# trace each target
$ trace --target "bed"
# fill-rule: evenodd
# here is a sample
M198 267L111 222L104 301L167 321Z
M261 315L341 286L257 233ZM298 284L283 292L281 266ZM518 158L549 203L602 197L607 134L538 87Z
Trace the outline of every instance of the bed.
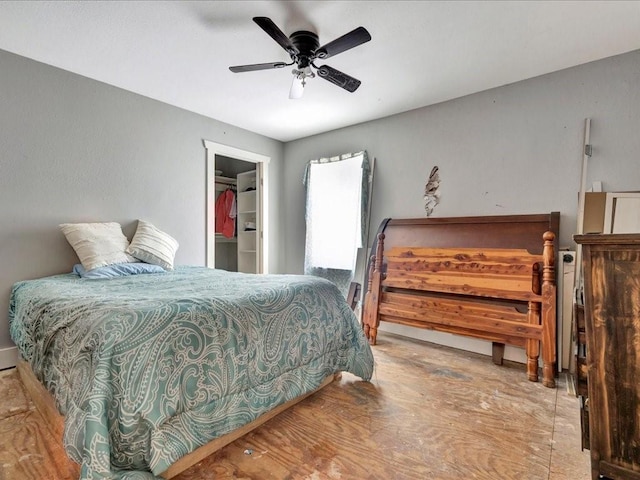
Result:
M542 357L543 385L552 388L556 386L556 291L555 254L558 250L559 212L546 214L402 219L384 219L379 228L367 277L363 317L363 329L374 346L378 327L381 321L475 338L492 342L492 355L494 363L502 366L505 344L525 348L528 380L538 381L539 358Z
M369 381L373 371L373 356L358 321L335 285L323 279L299 275L252 275L198 267L177 267L171 272L135 275L103 280L90 280L71 273L16 283L11 293L9 318L11 336L18 348L21 360L54 398L58 410L65 418L63 444L70 458L81 465L81 478L168 478L173 464L218 438L240 429L322 386L338 372L346 371Z

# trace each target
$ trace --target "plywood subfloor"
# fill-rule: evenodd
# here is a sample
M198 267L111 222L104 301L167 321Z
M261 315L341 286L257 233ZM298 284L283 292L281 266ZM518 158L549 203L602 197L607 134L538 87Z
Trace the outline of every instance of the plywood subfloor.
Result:
M230 479L261 480L388 479L483 480L590 480L589 453L580 449L578 399L568 394L562 375L557 390L527 381L524 366L507 362L501 367L495 366L488 357L382 333L374 350L376 369L371 383L363 382L349 374L199 463L175 478L179 480ZM67 479L71 470L62 450L49 435L31 404L24 396L14 371L0 373L0 480Z

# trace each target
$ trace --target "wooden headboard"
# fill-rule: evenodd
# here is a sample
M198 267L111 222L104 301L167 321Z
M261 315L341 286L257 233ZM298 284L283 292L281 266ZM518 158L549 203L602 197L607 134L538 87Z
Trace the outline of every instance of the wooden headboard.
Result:
M376 251L378 234L385 233L385 249L397 246L446 247L472 248L476 247L495 248L523 248L534 254L542 254L543 244L541 240L544 233L549 230L555 234L554 251L558 252L560 212L552 212L548 214L537 214L486 216L414 218L395 219L386 218L382 221L374 238L371 254ZM365 276L364 288L366 288L368 277L368 267Z
M554 247L558 251L559 224L560 212L552 212L548 214L537 214L489 216L423 218L396 219L388 217L382 221L377 233L385 233L385 248L397 246L450 247L472 248L476 247L495 248L523 248L534 254L542 254L541 236L547 231L553 232L556 236ZM375 243L371 251L375 251Z
M373 248L365 286L366 291L363 314L363 329L371 344L375 346L378 327L381 320L408 326L464 335L491 341L493 361L501 366L505 344L526 347L528 376L530 381L538 381L538 357L541 349L543 360L543 384L548 387L555 387L556 339L556 275L554 266L559 226L559 212L549 214L411 219L385 219L380 226Z

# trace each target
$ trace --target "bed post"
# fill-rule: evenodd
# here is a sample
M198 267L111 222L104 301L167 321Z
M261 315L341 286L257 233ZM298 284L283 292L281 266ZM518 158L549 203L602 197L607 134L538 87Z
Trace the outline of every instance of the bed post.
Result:
M526 342L527 370L528 379L533 382L538 382L538 364L540 352L540 346L542 339L529 338ZM541 325L541 306L539 302L535 301L528 301L528 323L532 325ZM533 282L532 289L534 294L541 295L541 288L540 267L538 263L533 264Z
M369 275L364 307L363 324L364 332L371 345L376 345L377 331L379 323L379 297L381 289L382 271L382 263L385 233L379 233L378 238L375 255L372 255L369 268Z
M555 233L548 231L543 234L544 243L543 256L542 289L542 318L543 332L542 345L543 367L543 385L554 389L555 385L556 345L556 294L555 271L555 258L554 245Z
M368 268L367 283L364 297L363 306L363 315L362 320L364 333L367 339L371 338L370 337L370 325L368 321L369 309L369 303L370 293L372 289L373 274L374 270L375 258L375 254L370 257Z

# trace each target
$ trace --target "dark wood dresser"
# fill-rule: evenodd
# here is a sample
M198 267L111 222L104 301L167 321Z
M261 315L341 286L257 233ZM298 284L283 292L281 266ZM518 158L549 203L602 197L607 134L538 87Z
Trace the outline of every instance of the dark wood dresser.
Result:
M606 478L616 480L640 480L640 234L610 234L606 235L574 235L575 241L583 246L584 303L587 369L588 377L589 443L591 458L592 479Z

